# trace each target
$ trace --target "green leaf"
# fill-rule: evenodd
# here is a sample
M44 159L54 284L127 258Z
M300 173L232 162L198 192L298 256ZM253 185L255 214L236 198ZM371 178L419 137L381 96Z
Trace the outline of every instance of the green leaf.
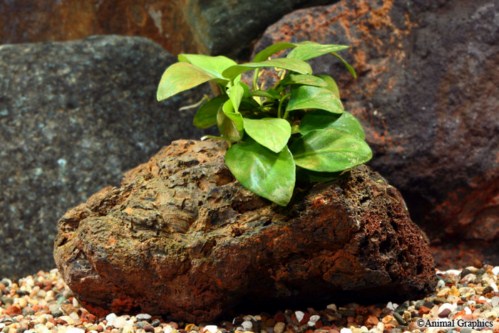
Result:
M353 135L346 134L345 132L332 128L317 130L308 133L293 143L290 148L293 153L296 165L309 170L324 172L335 172L349 169L353 167L364 163L370 160L372 156L371 150L365 141Z
M294 190L296 173L293 158L287 146L279 153L273 152L253 141L235 143L227 152L225 158L226 165L238 181L246 188L260 196L266 198L279 205L284 206L288 204L291 199Z
M223 105L221 110L218 111L217 116L217 124L220 132L222 136L232 142L236 142L241 140L243 135L243 127L244 129L243 120L241 114L235 112L231 101L227 100Z
M327 87L328 83L321 78L313 75L301 74L291 74L281 81L281 85L295 85L293 84L305 85L321 87Z
M253 59L253 62L257 62L266 60L272 55L278 52L286 49L295 47L296 46L294 43L284 42L279 42L269 46L258 53L257 53Z
M252 95L254 96L263 97L271 99L279 99L280 97L280 95L274 90L270 89L268 90L256 90L251 92Z
M231 101L236 113L239 113L239 107L242 99L245 93L245 90L243 86L243 83L239 82L237 82L227 90L227 93Z
M291 127L288 121L284 119L274 118L252 119L244 118L244 130L250 137L263 146L277 153L281 151L286 146L291 135Z
M217 124L217 113L221 106L227 99L226 95L222 95L211 99L202 105L197 111L194 117L193 123L196 127L204 129L213 126Z
M332 77L328 75L322 74L323 75L318 75L322 80L326 82L326 88L334 93L337 98L340 98L340 94L338 86L335 81Z
M304 61L318 57L326 54L335 52L343 50L348 48L348 46L344 45L326 44L322 44L310 42L305 43L301 43L296 46L287 56L289 58L299 59Z
M337 179L341 176L343 172L321 172L313 171L297 167L297 183L323 183L332 181Z
M302 74L312 74L312 69L309 64L301 60L295 59L279 58L258 62L252 62L239 65L232 66L226 69L223 73L224 78L232 79L244 72L258 68L263 68L267 67L280 68L288 70Z
M160 101L164 100L180 92L190 89L215 78L216 77L191 64L183 62L179 62L169 66L163 74L159 83L157 93L157 100Z
M365 139L365 134L361 124L353 115L347 112L344 112L340 115L339 115L319 110L318 111L308 112L302 119L300 125L300 132L303 136L311 131L328 128L334 128L355 136L363 140Z
M357 78L357 75L353 67L342 57L337 53L335 52L331 53L337 58L340 60L340 61L346 68L354 78Z
M329 89L310 86L300 86L297 88L292 90L291 97L286 108L286 112L301 109L319 109L328 111L334 113L343 113L343 107L341 102Z
M231 59L224 56L213 56L194 54L179 54L178 59L182 62L186 62L198 67L211 75L220 79L226 79L222 76L222 72L229 67L238 64Z

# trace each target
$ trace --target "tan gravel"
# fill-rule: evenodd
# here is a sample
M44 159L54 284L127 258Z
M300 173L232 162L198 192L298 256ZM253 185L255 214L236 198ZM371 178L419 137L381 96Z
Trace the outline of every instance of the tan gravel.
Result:
M401 304L394 303L370 305L347 304L343 305L330 304L325 309L284 309L273 314L263 313L236 317L231 322L197 323L172 322L167 319L146 314L126 315L109 314L104 318L97 318L82 307L62 280L57 270L42 272L14 281L5 278L0 281L0 332L5 333L47 333L51 332L66 333L104 332L119 333L144 332L153 333L233 333L253 332L258 333L289 333L293 332L316 333L399 332L447 332L451 331L470 332L490 332L499 333L499 298L498 283L499 267L485 266L436 272L439 281L435 292L423 299L407 301Z

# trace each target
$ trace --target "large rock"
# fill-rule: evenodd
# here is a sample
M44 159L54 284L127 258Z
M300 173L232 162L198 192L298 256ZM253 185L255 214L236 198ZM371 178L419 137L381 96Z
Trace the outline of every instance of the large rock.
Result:
M54 265L51 251L57 221L67 209L87 199L89 195L106 185L119 183L122 172L143 162L174 138L199 137L202 133L192 130L192 112L178 113L179 106L192 103L201 97L201 93L191 93L161 104L155 101L156 87L165 68L176 60L157 44L142 38L129 38L108 36L72 42L11 45L0 46L0 205L0 276L17 277L33 273L40 269L50 269Z
M407 202L413 219L423 227L434 241L447 239L452 236L462 239L486 240L498 244L499 228L499 171L498 167L499 129L499 70L499 34L497 20L499 2L490 0L397 1L345 0L335 5L299 10L287 16L268 29L257 46L256 51L275 41L292 40L312 40L324 43L342 43L351 45L351 51L344 53L360 75L357 80L351 79L332 57L324 57L314 62L316 71L331 73L339 78L347 109L360 118L367 131L367 138L376 153L371 165L400 190Z
M51 0L42 1L22 0L0 0L0 43L19 43L76 39L98 34L139 35L153 39L174 54L182 52L230 53L234 54L249 47L250 42L261 35L266 28L284 15L296 8L336 2L338 0L274 0L270 1L218 0L213 1L195 0L184 1L158 0L115 0L97 1L63 0L59 1Z
M68 211L59 222L54 254L57 266L64 279L84 306L100 315L106 312L145 312L153 314L169 314L176 320L207 321L223 315L227 316L240 306L253 309L270 304L310 304L345 300L378 301L402 299L420 296L434 287L434 267L425 236L410 219L403 200L398 191L365 165L351 171L335 183L299 190L289 207L284 208L273 205L249 192L233 179L223 160L225 148L223 142L175 141L147 162L127 173L120 187L108 187L93 195L87 202Z

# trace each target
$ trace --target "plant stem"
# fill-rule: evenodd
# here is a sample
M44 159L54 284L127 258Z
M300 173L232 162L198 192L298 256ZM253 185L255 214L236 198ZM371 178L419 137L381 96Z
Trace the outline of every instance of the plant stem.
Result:
M257 82L259 70L258 68L254 70L252 86L253 86L253 90L258 90Z
M288 96L289 98L289 94L284 95L279 101L278 110L278 118L282 118L282 105L284 101ZM286 118L287 114L287 112L285 112L284 118Z

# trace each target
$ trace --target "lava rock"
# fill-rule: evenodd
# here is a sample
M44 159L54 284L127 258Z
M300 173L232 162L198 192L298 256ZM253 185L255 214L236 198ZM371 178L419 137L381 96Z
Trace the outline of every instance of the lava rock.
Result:
M191 141L181 140L164 148L148 162L128 172L120 187L108 187L93 195L87 202L68 211L59 222L54 251L56 264L64 279L81 303L96 314L110 312L141 312L153 314L167 314L176 320L193 321L207 321L230 315L236 308L261 309L270 305L299 304L303 306L334 301L380 301L419 297L435 286L434 265L424 233L411 221L401 195L379 175L366 166L355 168L333 183L298 189L289 207L280 207L255 195L242 187L232 176L224 164L225 143L210 141Z
M146 1L124 0L113 0L83 2L79 0L49 1L42 2L29 0L0 0L0 43L18 43L50 41L72 40L98 34L138 35L152 39L174 54L185 52L195 52L235 54L243 49L247 49L250 42L259 37L266 28L284 15L298 8L322 4L331 4L338 0L269 0L265 1L221 0L205 1L201 0L179 1L151 0Z
M0 276L19 277L53 268L52 247L57 221L69 208L86 200L89 195L106 185L118 184L124 171L146 161L163 146L173 139L184 138L198 138L203 134L191 125L194 110L178 112L179 107L193 103L202 97L202 91L189 93L160 104L155 99L156 87L165 68L177 60L158 45L146 39L114 36L106 36L71 42L6 45L0 45L0 187L2 191L0 198L0 252Z
M286 16L267 30L255 48L255 52L276 41L292 41L311 40L323 43L347 44L351 46L348 52L343 53L359 74L357 81L352 79L333 57L323 57L314 61L315 72L333 73L339 80L346 108L359 118L365 127L368 141L376 153L370 165L401 191L408 204L412 217L435 241L450 238L497 242L499 235L499 178L497 153L499 146L499 84L499 37L497 21L498 3L490 0L467 1L433 0L403 1L345 0L334 5L300 10Z

